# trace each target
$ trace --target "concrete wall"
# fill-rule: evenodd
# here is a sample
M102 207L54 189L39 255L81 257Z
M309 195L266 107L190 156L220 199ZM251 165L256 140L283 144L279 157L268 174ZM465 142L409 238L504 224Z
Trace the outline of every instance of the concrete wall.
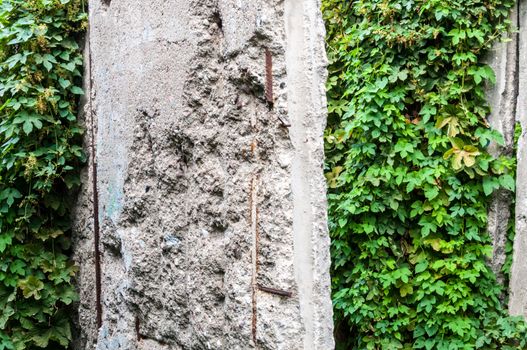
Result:
M496 44L493 51L489 56L489 62L496 72L497 78L497 83L489 93L490 100L493 112L489 119L492 126L504 134L506 146L500 147L492 145L491 151L496 155L502 154L512 156L514 152L513 145L515 123L520 123L523 131L518 142L517 159L517 177L515 215L515 226L516 234L514 242L513 260L509 290L509 312L513 315L523 315L527 317L527 172L527 0L519 0L517 6L511 16L513 25L518 31L512 34L509 42ZM494 270L499 275L505 259L506 226L511 214L509 209L513 195L498 191L491 206L489 216L489 229L494 241L494 254L491 262Z
M90 92L84 115L89 130L87 148L95 141L93 161L84 174L84 184L75 216L76 258L80 266L79 286L81 297L78 320L80 331L75 348L104 350L125 349L333 349L329 267L329 239L326 224L325 182L323 176L323 132L326 118L324 30L318 0L91 0L90 5L90 32L87 51L86 87ZM94 239L98 219L100 224L101 292L102 325L98 328L97 315Z
M516 203L516 235L514 243L514 250L510 291L510 296L509 311L515 315L523 315L527 317L527 203L527 0L519 0L518 18L517 20L519 31L517 36L518 44L517 59L518 69L517 80L518 84L517 113L517 121L522 125L522 134L518 142L517 161L518 159L517 170Z
M504 145L491 144L489 152L496 157L504 155L510 157L514 157L514 133L517 116L518 82L518 39L516 34L512 34L511 41L497 42L487 57L488 64L493 68L496 74L496 84L490 87L488 94L488 99L493 111L489 117L489 122L492 128L500 132L504 137ZM488 217L489 231L493 240L493 255L490 264L500 283L504 283L502 269L506 259L507 227L511 218L511 206L514 196L507 190L497 190L493 195ZM518 8L516 5L511 14L512 25L517 28L518 14Z

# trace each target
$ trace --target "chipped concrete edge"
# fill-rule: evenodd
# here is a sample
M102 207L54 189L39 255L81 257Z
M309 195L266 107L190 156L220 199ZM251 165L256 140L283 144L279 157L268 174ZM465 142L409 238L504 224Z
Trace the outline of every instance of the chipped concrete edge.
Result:
M327 76L327 61L324 44L325 40L325 29L320 8L320 0L286 0L285 5L286 34L287 46L286 52L288 86L297 88L289 90L289 112L292 123L291 130L291 137L295 150L292 187L294 199L294 246L296 277L299 290L301 313L306 330L304 340L304 349L334 349L332 311L330 284L330 242L327 225L326 183L323 174L324 151L323 144L323 135L326 124L327 110L325 87Z
M496 74L496 83L487 89L487 97L492 110L489 118L489 122L492 128L500 132L503 136L505 141L503 145L492 143L489 148L489 152L495 157L504 156L513 157L514 149L514 134L517 110L518 82L518 35L511 32L509 42L498 42L493 45L485 60L493 69ZM504 283L505 277L502 271L506 258L507 230L511 215L511 205L513 197L509 190L500 189L494 193L489 209L488 218L488 230L493 242L493 253L490 262L490 266L496 275L500 283ZM513 27L518 27L518 7L514 6L510 17Z
M518 79L519 83L517 103L517 121L521 123L523 131L518 141L517 160L516 209L515 215L516 233L513 249L513 261L511 269L511 274L509 304L509 312L513 315L520 315L527 316L527 267L525 255L527 248L527 153L526 142L527 144L527 89L527 67L525 64L527 61L527 0L520 0L518 4L519 8L518 23L519 30L518 51L518 60L519 64Z

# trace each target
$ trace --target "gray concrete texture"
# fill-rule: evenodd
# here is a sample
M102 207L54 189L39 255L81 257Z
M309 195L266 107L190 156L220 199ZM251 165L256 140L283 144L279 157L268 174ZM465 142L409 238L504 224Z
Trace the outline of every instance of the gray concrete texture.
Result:
M520 0L511 15L513 26L513 32L507 42L497 43L488 58L488 62L495 69L497 80L496 85L488 91L489 100L493 110L489 119L491 126L503 134L505 141L505 146L491 145L491 153L497 156L501 155L514 156L514 131L516 122L521 124L522 132L518 142L517 157L517 176L515 204L515 229L516 233L513 248L513 259L509 289L509 312L513 315L522 315L527 317L527 253L527 0ZM505 191L498 191L494 196L489 213L489 231L493 240L494 248L491 266L502 281L501 269L505 260L506 229L511 215L510 207L513 196Z
M490 145L490 153L496 157L503 156L514 157L514 135L517 113L518 83L518 61L517 57L518 47L518 39L515 33L510 40L497 42L487 56L487 62L493 69L496 75L496 84L489 87L487 97L492 110L489 120L490 126L501 133L504 138L504 145L499 145L494 143ZM511 209L513 194L507 190L501 189L494 192L488 215L488 227L493 243L493 252L490 264L500 283L504 283L505 281L502 271L506 258L507 229L511 216ZM516 5L511 14L511 19L514 31L517 26L518 8Z
M80 268L77 349L117 350L228 349L334 349L329 269L330 264L323 165L323 134L326 116L324 31L319 0L90 0L90 29L87 52L86 87L90 94L84 113L87 129L95 128L95 141L88 135L85 146L96 143L98 205L101 238L102 328L96 325L94 242L93 176L91 166L83 174L83 187L75 214L75 256ZM268 81L272 83L274 94L271 102L266 95Z
M513 264L511 273L510 292L509 310L512 315L523 315L527 317L527 203L527 0L519 0L517 23L519 32L516 38L518 42L517 59L518 70L517 77L518 90L517 91L517 113L516 117L522 128L522 133L518 141L517 162L517 175L515 216L516 234L514 244Z

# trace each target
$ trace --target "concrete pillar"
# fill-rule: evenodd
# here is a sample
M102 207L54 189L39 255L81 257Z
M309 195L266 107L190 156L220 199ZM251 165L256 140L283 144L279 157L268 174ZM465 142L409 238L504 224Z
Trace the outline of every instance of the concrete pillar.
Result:
M520 123L523 131L518 141L517 160L517 177L515 215L515 229L516 233L513 250L513 259L509 289L509 312L513 315L527 316L527 179L527 62L527 0L520 0L512 13L513 29L519 29L518 33L512 35L512 41L505 43L497 43L488 58L489 64L494 68L498 81L488 95L493 111L489 119L492 127L504 134L505 144L502 148L492 144L490 150L495 156L504 155L513 156L514 127L516 122ZM501 271L505 258L506 228L511 214L509 210L512 196L505 191L499 191L494 195L489 214L489 230L493 239L494 251L491 266L497 274L500 281L502 281Z
M522 134L518 142L517 162L516 210L516 234L514 244L513 262L511 273L510 289L509 310L512 315L523 315L527 317L527 0L520 0L518 21L519 26L518 63L519 69L517 77L518 81L517 120L521 123L522 129Z
M492 109L492 113L489 117L489 122L492 128L500 132L504 138L504 145L499 145L494 143L490 145L489 151L494 157L505 156L514 157L514 134L517 111L518 83L518 35L513 34L508 42L497 42L487 56L487 61L496 74L496 84L489 89L487 94L489 103ZM493 243L493 253L490 264L500 283L505 282L502 269L506 259L507 228L511 214L511 207L513 196L510 191L501 189L494 192L488 215L488 227ZM518 26L518 9L516 5L511 14L513 30Z
M86 106L87 128L95 130L94 162L86 172L75 219L76 255L80 267L79 284L81 295L77 349L121 350L216 349L333 349L329 268L330 264L323 165L323 133L326 119L324 29L318 0L152 0L148 1L94 0L90 2L90 30L87 85L91 99ZM97 194L101 260L101 328L97 324L95 263L93 235L96 223L92 201L94 190Z

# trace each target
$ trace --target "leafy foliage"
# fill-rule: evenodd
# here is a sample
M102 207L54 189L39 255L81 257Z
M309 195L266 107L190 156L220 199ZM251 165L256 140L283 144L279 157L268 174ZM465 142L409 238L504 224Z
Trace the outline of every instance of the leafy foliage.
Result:
M71 333L67 308L77 297L72 282L76 269L66 256L70 247L69 230L68 192L80 183L76 170L85 157L80 146L81 130L76 119L81 78L82 57L76 38L86 25L82 0L2 0L0 6L0 258L0 349L18 350L41 348L55 349L67 347L71 339Z
M502 142L502 136L490 129L486 117L490 114L484 91L486 84L495 80L493 70L482 62L482 56L494 41L507 33L513 0L323 0L323 9L328 31L328 53L330 61L330 75L328 83L329 116L326 134L327 173L333 265L333 296L337 323L350 334L339 346L344 349L526 349L526 325L521 319L508 317L500 300L502 289L486 262L492 251L487 228L487 206L493 192L500 187L514 191L514 160L506 158L493 159L485 149L491 141Z

